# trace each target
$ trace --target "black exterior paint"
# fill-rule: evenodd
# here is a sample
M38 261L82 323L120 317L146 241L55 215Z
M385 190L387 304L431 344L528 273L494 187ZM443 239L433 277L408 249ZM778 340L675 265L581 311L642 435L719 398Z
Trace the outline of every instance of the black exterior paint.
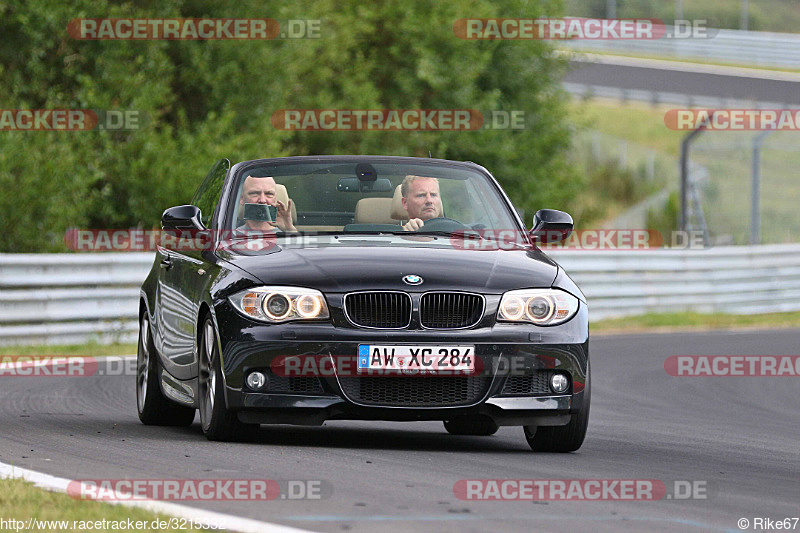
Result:
M584 295L557 264L536 248L512 250L463 250L446 237L348 236L327 237L327 246L319 246L320 237L295 237L286 241L280 238L261 252L243 252L229 248L185 253L159 248L151 271L142 287L142 312L149 313L156 350L164 372L197 394L197 332L205 313L210 313L218 331L228 407L239 411L243 421L319 423L326 419L444 420L457 414L487 413L501 425L563 425L581 406L583 385L588 365L588 311ZM324 395L262 394L245 391L244 376L249 369L268 368L275 356L328 354L334 357L353 357L359 343L442 344L475 344L477 353L486 363L515 354L535 369L557 368L568 372L574 386L564 408L505 411L483 401L500 393L505 377L497 376L483 399L474 406L442 409L360 407L343 398L336 377L323 378ZM267 284L307 287L322 291L328 304L332 319L321 322L292 322L272 326L241 315L232 306L227 297L243 289ZM558 287L581 299L578 313L564 324L549 327L495 322L501 295L510 289ZM355 327L343 316L342 299L347 292L384 289L405 291L413 297L414 309L411 325L403 330L374 330ZM418 321L419 294L435 290L458 290L484 294L487 302L483 318L475 327L462 330L425 330ZM226 227L225 213L240 171L252 166L254 162L234 164L226 178L220 203L212 218L211 229ZM523 232L523 223L495 180L480 166L469 163L445 162L481 170L503 196ZM409 272L423 277L423 285L411 287L401 281ZM350 156L302 158L317 161L353 160ZM420 161L412 158L363 157L363 161L392 160ZM169 268L161 263L168 258Z

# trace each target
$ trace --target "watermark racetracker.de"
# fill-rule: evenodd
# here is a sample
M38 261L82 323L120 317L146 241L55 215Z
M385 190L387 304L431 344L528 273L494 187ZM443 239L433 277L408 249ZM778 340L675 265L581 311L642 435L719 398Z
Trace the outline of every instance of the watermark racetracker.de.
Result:
M679 480L665 481L657 479L463 479L456 482L453 487L453 493L459 500L476 501L646 501L669 500L708 500L716 490L716 485L704 480Z
M9 377L81 377L104 376L136 376L136 358L132 356L104 356L100 357L86 356L19 355L0 356L0 378Z
M80 479L71 481L67 487L67 494L72 498L78 500L122 501L144 501L148 500L171 501L262 501L285 500L319 500L331 498L333 491L333 484L326 480L225 479Z
M265 40L282 39L321 38L322 21L318 19L294 19L278 20L270 18L149 18L145 19L129 18L83 18L71 20L67 26L67 33L72 39L81 40Z
M494 40L498 39L525 40L647 40L670 39L703 39L712 38L717 31L708 28L708 19L676 19L671 25L660 19L645 18L637 19L601 19L570 17L556 18L542 18L465 18L456 20L453 25L453 31L457 38L468 40Z
M295 131L465 131L488 130L520 130L526 127L524 110L498 110L482 111L471 109L279 109L274 112L271 118L272 127L280 130Z
M665 125L670 129L678 131L690 131L702 129L708 131L793 131L800 130L800 109L759 109L727 108L709 109L671 109L666 112L664 118Z
M161 230L129 229L87 229L71 228L65 232L64 243L71 251L92 252L112 251L121 252L155 251L161 248L177 251L205 251L220 247L225 249L255 252L271 249L279 242L277 233L251 230ZM546 250L614 251L667 249L700 250L709 248L705 241L703 232L698 230L661 232L657 230L635 229L622 230L608 229L583 229L572 231L565 239L562 231L535 232L532 236L537 247ZM482 230L455 230L447 241L455 249L476 251L499 250L518 250L529 245L530 233L514 229L486 229ZM337 244L339 236L326 234L314 235L297 234L281 235L281 243L304 248L322 248ZM436 238L412 232L403 232L398 225L397 235L415 240Z
M137 130L141 128L146 119L146 114L136 110L104 110L82 109L0 109L0 131L116 131Z
M669 375L679 377L800 377L800 356L794 355L782 355L778 356L766 355L674 355L667 358L664 363L664 369Z

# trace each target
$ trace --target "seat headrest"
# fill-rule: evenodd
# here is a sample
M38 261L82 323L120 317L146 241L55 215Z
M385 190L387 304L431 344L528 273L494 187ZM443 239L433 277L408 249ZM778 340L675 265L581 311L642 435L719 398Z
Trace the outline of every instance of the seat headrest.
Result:
M285 185L280 184L276 184L276 195L277 199L285 205L287 206L289 198L287 190ZM291 207L292 222L296 224L297 218L296 207L293 201Z
M392 199L391 210L390 215L392 219L399 220L403 221L408 220L408 215L407 211L403 207L402 202L401 185L398 185L395 189L394 194Z
M354 221L355 224L397 224L398 220L394 219L390 216L391 212L392 198L362 198L357 203L355 208Z

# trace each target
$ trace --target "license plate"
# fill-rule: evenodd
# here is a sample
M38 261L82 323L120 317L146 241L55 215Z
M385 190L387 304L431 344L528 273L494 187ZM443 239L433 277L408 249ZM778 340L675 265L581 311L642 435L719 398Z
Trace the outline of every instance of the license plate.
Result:
M475 368L474 346L468 345L451 346L411 345L359 345L358 352L358 372L374 371L393 371L405 374L425 374L472 373Z

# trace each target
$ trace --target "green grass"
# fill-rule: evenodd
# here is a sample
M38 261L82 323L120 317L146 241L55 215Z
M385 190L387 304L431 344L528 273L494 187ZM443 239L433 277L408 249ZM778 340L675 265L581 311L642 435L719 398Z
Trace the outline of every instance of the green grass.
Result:
M640 201L666 188L678 188L677 149L681 135L665 127L663 118L666 108L633 102L629 104L597 99L584 100L576 99L571 109L571 120L579 126L573 137L570 158L585 178L585 186L570 205L570 211L578 227L590 227L604 224Z
M632 142L668 155L678 157L680 150L680 143L686 132L671 130L665 126L664 116L667 111L675 106L655 106L640 102L623 103L601 99L581 100L575 98L572 110L572 120L582 127L599 131L599 132Z
M0 347L0 355L23 355L27 356L38 355L85 356L126 355L134 355L137 351L137 344L114 344L104 345L93 343L80 345L42 345L4 346Z
M0 484L0 509L2 509L2 518L6 520L12 519L25 521L32 517L41 520L65 520L69 522L68 528L37 529L41 531L68 531L83 532L89 529L75 528L73 522L106 521L124 521L128 520L146 522L146 527L142 529L131 529L127 531L205 531L196 529L151 528L155 519L170 521L170 516L153 513L142 509L87 500L76 500L64 493L52 492L36 487L31 483L17 479L1 479ZM108 529L92 527L92 529L103 531ZM172 519L180 521L176 525L182 525L182 519Z
M704 212L710 233L718 244L748 244L750 223L752 144L759 131L707 131L696 137L691 147L690 159L708 169L708 178L700 183ZM687 132L670 130L664 123L664 115L668 109L680 106L655 106L639 102L624 103L598 99L584 101L576 99L573 108L573 119L581 126L611 137L629 141L632 145L650 148L672 161L662 176L677 189L677 172L680 144ZM800 191L797 170L800 166L800 152L797 148L798 131L778 131L767 136L761 151L761 191L762 243L797 242L800 231L800 211L796 206Z
M718 313L706 314L689 312L669 314L651 314L633 317L603 320L591 323L590 327L591 333L641 333L683 330L705 330L766 329L800 328L800 312L777 313L754 315L735 315Z
M750 225L752 166L752 143L758 132L707 132L698 137L692 148L692 160L704 165L711 175L701 186L704 199L704 210L709 227L716 235L729 235L734 244L747 244ZM800 195L800 183L797 178L797 170L800 166L800 152L796 151L798 131L779 131L767 137L761 152L761 193L762 243L797 242L800 231L800 212L797 208L797 199Z

